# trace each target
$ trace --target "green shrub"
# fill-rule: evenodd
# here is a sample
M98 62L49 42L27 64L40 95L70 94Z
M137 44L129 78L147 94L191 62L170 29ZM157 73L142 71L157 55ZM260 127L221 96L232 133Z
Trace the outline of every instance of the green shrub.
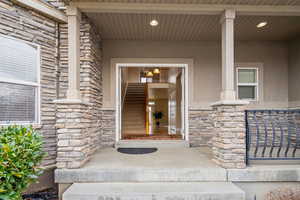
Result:
M42 149L42 139L40 135L30 127L18 126L12 126L4 127L0 129L0 199L7 200L18 200L22 199L21 195L24 190L27 189L30 184L37 181L38 176L42 174L42 170L38 167L42 160L44 156Z

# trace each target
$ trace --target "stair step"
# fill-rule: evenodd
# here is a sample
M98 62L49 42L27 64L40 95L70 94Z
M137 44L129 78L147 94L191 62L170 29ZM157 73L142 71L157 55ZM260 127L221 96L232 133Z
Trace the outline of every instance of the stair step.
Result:
M166 182L168 183L74 183L63 195L63 200L98 200L102 199L119 200L179 200L189 200L193 199L202 200L245 200L245 193L231 182L210 182L184 183L186 182L178 183Z

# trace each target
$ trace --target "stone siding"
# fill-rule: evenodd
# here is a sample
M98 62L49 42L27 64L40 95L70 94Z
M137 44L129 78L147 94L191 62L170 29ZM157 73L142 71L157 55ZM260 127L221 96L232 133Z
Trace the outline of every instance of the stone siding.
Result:
M40 45L40 49L41 61L40 65L41 77L41 124L35 127L42 133L44 140L44 149L49 155L44 159L43 164L45 166L53 166L55 163L57 143L56 141L55 118L56 107L53 102L57 97L56 93L57 73L57 23L54 21L38 13L16 5L9 0L0 0L0 34L8 36Z
M58 137L57 162L57 168L78 168L85 164L88 160L93 150L93 137L93 132L90 130L94 127L91 126L92 113L90 109L92 108L89 104L79 103L74 103L64 101L60 102L57 102L57 120L56 124Z
M192 147L205 146L211 146L211 141L214 135L214 110L193 109L189 109L189 136L190 144Z
M95 27L84 15L83 17L80 30L81 31L80 38L80 62L81 66L80 73L80 90L82 97L83 102L88 102L91 106L90 105L91 119L91 126L89 130L91 135L91 139L90 143L92 152L100 148L101 144L100 136L101 128L101 114L100 109L102 106L102 68L101 58L102 54L101 49L101 43L100 36L95 29Z
M212 143L213 148L214 160L217 164L225 168L246 168L246 148L245 139L246 135L245 126L245 106L229 105L219 105L214 107L216 113L215 118L216 125L214 138Z
M115 143L116 134L115 131L116 126L115 119L115 110L111 109L102 109L101 112L101 122L102 126L101 133L101 142L102 146L113 146Z

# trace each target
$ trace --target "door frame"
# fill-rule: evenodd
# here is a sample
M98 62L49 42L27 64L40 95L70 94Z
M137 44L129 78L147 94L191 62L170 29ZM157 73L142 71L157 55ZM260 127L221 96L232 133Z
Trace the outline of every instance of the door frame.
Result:
M115 97L116 95L115 102L115 111L116 109L115 116L115 124L116 142L120 141L122 137L122 129L121 131L122 123L122 119L121 112L122 108L121 97L121 68L136 67L158 67L163 68L161 67L178 68L183 68L184 72L184 86L182 87L183 93L184 99L183 97L184 103L184 139L185 141L189 141L189 119L188 121L189 115L189 78L189 64L187 63L140 63L136 62L138 63L116 63L115 66Z

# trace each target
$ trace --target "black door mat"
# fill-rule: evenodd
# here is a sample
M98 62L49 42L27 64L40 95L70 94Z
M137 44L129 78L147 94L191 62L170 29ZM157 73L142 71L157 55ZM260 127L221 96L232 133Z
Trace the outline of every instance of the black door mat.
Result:
M118 148L117 151L121 153L130 154L147 154L155 152L159 149L155 148Z

